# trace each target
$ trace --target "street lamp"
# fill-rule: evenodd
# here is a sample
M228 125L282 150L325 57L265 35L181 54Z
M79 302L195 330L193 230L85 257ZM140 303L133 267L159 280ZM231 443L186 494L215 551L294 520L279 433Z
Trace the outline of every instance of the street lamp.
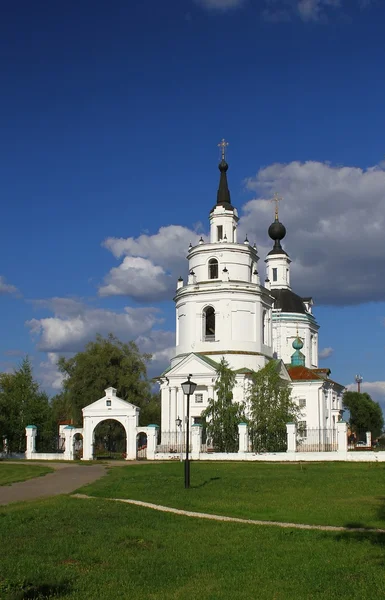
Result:
M186 450L185 467L184 471L185 475L185 487L186 489L190 487L190 475L189 452L189 431L190 409L190 397L194 392L197 386L194 382L190 381L191 375L189 373L187 381L181 384L183 392L187 397L187 411L186 434Z

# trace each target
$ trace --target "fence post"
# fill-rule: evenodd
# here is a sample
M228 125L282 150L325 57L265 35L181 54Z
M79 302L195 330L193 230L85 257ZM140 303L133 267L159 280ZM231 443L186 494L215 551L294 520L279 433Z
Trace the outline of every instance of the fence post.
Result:
M73 443L73 431L75 427L71 425L64 427L63 434L64 432L65 446L64 455L66 460L73 460L74 458Z
M338 444L337 448L339 453L346 453L348 448L347 431L347 423L343 421L339 421L338 423L337 421L337 438Z
M369 448L371 448L372 444L372 435L370 431L367 431L366 434L366 446Z
M297 427L295 423L287 423L286 425L287 439L287 452L296 452L296 441Z
M191 447L192 445L191 456L192 458L199 459L199 455L201 451L202 437L202 426L199 424L193 424L191 430L192 437L191 440Z
M147 459L154 460L155 458L158 435L159 426L155 424L150 424L147 428Z
M36 443L37 427L33 425L29 425L25 427L26 433L26 450L25 455L26 459L31 459L33 458L32 454L36 453Z
M248 426L246 423L239 423L238 425L239 441L239 447L238 451L239 453L243 453L248 452L249 441Z

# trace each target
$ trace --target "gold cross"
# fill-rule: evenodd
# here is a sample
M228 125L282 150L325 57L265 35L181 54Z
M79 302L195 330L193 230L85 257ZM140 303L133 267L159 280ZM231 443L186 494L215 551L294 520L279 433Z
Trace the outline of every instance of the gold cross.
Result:
M278 220L278 208L279 202L283 200L284 199L277 194L279 193L275 193L273 198L270 200L273 202L275 202L275 219Z
M223 138L219 144L218 145L219 148L221 148L221 156L222 160L225 160L226 147L230 144Z

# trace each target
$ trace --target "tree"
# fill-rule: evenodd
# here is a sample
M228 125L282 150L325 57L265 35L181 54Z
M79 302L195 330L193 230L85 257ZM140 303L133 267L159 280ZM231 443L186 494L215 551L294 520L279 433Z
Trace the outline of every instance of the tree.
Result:
M248 393L249 423L249 433L251 438L253 450L258 451L280 451L286 449L286 424L290 422L297 422L301 411L291 398L291 388L289 382L281 378L275 361L270 361L265 367L254 373L251 378L251 383Z
M345 391L343 398L343 406L350 411L350 428L354 433L359 434L368 431L372 433L373 438L377 438L382 433L384 426L384 419L382 410L378 402L373 401L369 394L350 391Z
M216 450L220 452L234 452L238 450L238 424L245 420L244 409L244 405L233 401L233 391L236 377L234 372L230 369L227 361L223 357L217 369L217 374L214 389L216 393L216 399L209 399L207 408L203 411L202 416L208 419L206 429L208 438L212 440L213 445Z
M153 400L147 376L147 363L152 356L148 354L141 354L134 342L123 343L110 333L107 338L97 335L96 341L88 343L83 351L68 359L61 357L58 362L59 369L65 377L63 382L64 394L57 402L62 410L66 405L71 407L71 413L66 416L73 419L75 424L81 423L82 417L81 409L95 401L102 396L105 389L111 386L117 389L117 396L145 410Z
M25 427L30 424L37 425L40 449L45 450L50 448L55 431L55 426L51 407L47 395L39 389L39 385L33 378L32 368L29 359L25 358L18 369L11 373L0 373L0 438L6 438L9 452L23 452L25 448Z

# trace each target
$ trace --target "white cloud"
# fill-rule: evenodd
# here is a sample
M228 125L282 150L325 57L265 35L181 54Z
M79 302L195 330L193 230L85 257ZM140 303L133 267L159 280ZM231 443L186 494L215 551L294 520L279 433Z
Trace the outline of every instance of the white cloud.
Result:
M99 292L99 296L128 295L135 299L140 300L145 299L147 300L158 299L168 291L169 286L176 283L172 277L172 283L167 281L170 277L161 266L154 265L150 260L138 257L125 257L123 261L118 267L111 269L109 273L105 278L106 285L100 287Z
M200 236L196 231L177 225L170 225L166 227L161 227L155 235L143 234L137 238L107 238L102 244L118 258L125 257L120 265L110 270L99 290L100 296L126 295L136 299L149 301L171 299L175 291L177 278L185 273L187 268L187 263L185 259L190 241L195 245Z
M328 358L333 354L334 350L332 347L328 347L321 349L319 352L319 359L324 359Z
M202 6L207 9L211 10L215 10L226 11L226 10L238 8L245 3L246 0L195 0L196 3Z
M266 20L272 22L289 21L296 17L307 23L326 23L332 15L337 15L346 20L347 16L344 12L344 9L349 10L352 6L351 0L343 1L345 0L265 0L265 7L262 11L262 17ZM356 0L356 4L362 9L369 7L372 0Z
M305 296L312 294L318 304L353 304L383 300L385 296L385 280L378 275L385 271L385 171L378 167L363 169L355 167L333 166L329 164L312 161L302 163L294 161L288 164L276 164L260 169L256 176L248 179L246 183L248 189L257 191L257 198L244 205L240 225L241 234L247 232L250 240L262 240L261 258L272 243L266 236L268 224L272 220L273 208L269 200L277 190L284 198L280 210L280 218L287 228L287 235L282 244L292 259L292 284L296 292Z
M0 295L14 294L18 294L18 290L14 285L7 283L5 278L2 276L0 276Z
M149 366L149 371L151 376L158 374L167 367L175 347L175 332L156 329L163 321L159 310L153 307L136 308L126 307L121 312L90 307L77 300L62 298L53 298L48 300L39 300L34 303L40 309L45 308L52 312L55 316L31 320L26 323L33 337L37 338L38 342L37 346L40 351L47 352L47 359L42 361L39 366L39 377L44 387L50 390L57 390L61 388L63 378L56 365L58 356L62 354L69 354L83 350L86 343L95 339L97 333L105 336L112 332L123 342L134 340L137 344L141 352L152 354L152 360Z
M91 308L79 302L60 298L54 298L47 301L41 301L40 306L45 306L54 313L53 317L29 320L26 324L29 328L33 336L38 337L38 350L50 352L75 352L82 349L87 342L94 339L97 333L105 335L111 332L116 334L121 340L131 340L142 334L151 330L153 326L160 324L162 320L159 316L159 310L153 307L135 308L127 307L121 312L105 309Z
M57 392L61 390L64 377L57 367L57 363L59 356L59 354L52 352L47 352L47 360L39 363L38 375L41 382L43 388L46 389L53 390Z

